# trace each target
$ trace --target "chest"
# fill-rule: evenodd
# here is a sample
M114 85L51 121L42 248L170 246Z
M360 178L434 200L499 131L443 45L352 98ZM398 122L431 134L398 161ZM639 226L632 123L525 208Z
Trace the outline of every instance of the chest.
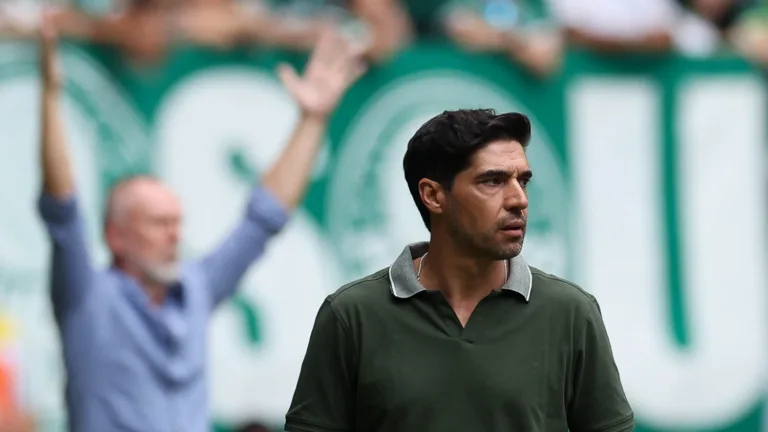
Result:
M170 303L160 307L153 307L133 301L129 298L116 297L108 325L110 336L103 342L109 347L103 351L106 364L111 368L118 368L122 377L132 377L139 381L150 380L185 385L194 381L203 375L206 356L206 327L208 316L192 295L188 296L185 303Z
M368 327L369 333L362 343L358 380L357 405L370 418L386 419L395 417L410 416L412 412L430 413L438 405L443 414L458 419L474 418L486 422L496 418L500 422L485 426L508 428L510 424L502 422L560 416L564 410L564 398L570 352L566 344L561 343L560 329L555 326L548 327L543 319L531 319L523 314L514 317L515 308L505 310L481 304L474 309L463 327L461 321L461 311L446 306L424 303L417 307L414 314L405 314L399 319L393 318Z

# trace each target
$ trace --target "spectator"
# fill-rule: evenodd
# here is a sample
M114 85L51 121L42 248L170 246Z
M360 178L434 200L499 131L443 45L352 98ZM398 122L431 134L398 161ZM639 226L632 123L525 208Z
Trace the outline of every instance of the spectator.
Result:
M447 5L444 14L444 24L448 36L457 43L467 49L475 51L498 52L508 55L511 59L529 71L539 76L546 76L558 68L562 54L562 46L558 29L550 18L546 5L538 0L495 0L490 2L472 3L468 6L465 2L457 6Z
M349 0L348 8L365 24L368 34L368 41L369 47L368 56L371 60L380 62L389 58L412 41L415 35L415 28L407 9L397 0ZM426 3L427 0L420 0Z
M159 432L174 430L193 432L209 430L206 360L207 321L215 308L234 293L246 269L261 256L268 240L282 228L290 211L299 205L324 134L327 119L345 90L361 75L360 50L335 35L322 36L301 77L287 65L280 69L281 80L300 108L301 117L287 146L252 193L245 214L230 236L215 250L195 261L177 263L181 209L176 195L156 180L142 176L119 182L108 198L104 233L114 262L109 270L94 269L85 240L68 152L58 106L60 81L54 63L54 42L51 23L44 19L42 48L43 106L41 160L44 187L39 206L52 242L51 295L55 317L61 334L67 378L66 398L70 431L100 432L126 429Z
M35 39L39 32L39 22L41 3L36 1L13 0L0 3L0 37L26 39ZM54 1L52 6L48 6L48 10L55 10L52 19L61 32L68 37L84 37L87 24L83 20L85 15L70 6L68 2L62 1Z
M38 1L13 0L0 3L0 37L7 37L25 39L35 39L39 35L41 10L45 3ZM49 18L61 36L66 38L79 40L88 39L92 37L94 19L67 0L54 1L45 5Z
M768 68L768 5L756 6L742 13L738 19L736 24L731 26L727 36L732 45L743 55L748 59L764 68Z
M764 68L768 67L768 19L768 7L765 3L761 4L754 0L679 0L681 4L694 12L710 23L719 33L725 42L746 58Z
M561 54L560 40L557 31L550 26L540 26L541 22L550 24L545 5L539 0L503 0L491 2L471 0L458 3L444 0L350 0L351 10L367 25L370 36L370 56L379 61L388 58L416 37L423 39L447 37L464 48L473 51L503 53L528 70L538 75L545 75L555 70L559 63Z
M568 42L575 45L602 52L666 52L676 49L691 53L704 53L710 51L717 42L717 35L708 27L704 21L681 9L675 0L589 0L548 0L554 12L564 27Z
M259 0L243 2L235 2L231 0L193 0L178 8L171 19L174 30L183 40L203 45L227 49L239 44L258 44L279 47L292 50L307 50L311 48L322 33L333 27L333 22L322 17L304 17L297 19L276 14Z
M190 43L218 49L228 49L238 45L249 44L273 46L285 49L306 51L312 48L321 34L333 27L328 20L308 18L299 21L275 15L259 1L237 2L230 0L193 0L181 2L177 0L125 0L121 7L101 16L91 15L72 5L62 4L54 9L50 8L50 18L63 38L88 41L113 46L136 64L159 62L174 43ZM12 3L0 6L0 37L35 38L39 30L40 4L22 8Z
M342 28L342 31L357 40L364 40L368 47L367 56L369 60L380 62L389 58L411 42L414 35L413 23L407 9L397 0L320 0L316 1L300 0L271 0L273 16L278 16L286 23L296 22L296 24L311 22L319 17L321 22L325 21Z
M677 0L681 5L690 9L715 26L721 32L726 33L736 25L742 15L754 6L755 0Z

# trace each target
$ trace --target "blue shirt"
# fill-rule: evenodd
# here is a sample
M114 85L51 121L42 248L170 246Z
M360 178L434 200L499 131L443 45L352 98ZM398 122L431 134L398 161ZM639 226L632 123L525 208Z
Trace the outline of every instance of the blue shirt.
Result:
M268 239L281 229L287 219L287 213L267 190L258 187L253 190L244 219L217 249L197 260L182 263L180 282L171 288L169 296L162 306L152 306L147 295L134 279L115 268L100 270L94 269L85 240L83 225L75 196L62 201L43 194L38 206L53 244L51 287L54 314L61 334L67 378L66 397L70 430L74 432L101 432L124 431L149 432L201 432L210 430L206 360L207 324L214 308L233 293L246 270L263 252Z

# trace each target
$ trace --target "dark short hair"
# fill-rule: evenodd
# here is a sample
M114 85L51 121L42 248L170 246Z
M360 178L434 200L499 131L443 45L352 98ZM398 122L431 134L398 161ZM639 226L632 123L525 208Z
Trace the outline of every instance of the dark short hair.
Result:
M472 156L487 145L498 140L517 140L525 149L530 141L531 127L528 117L516 112L497 114L493 109L463 109L454 111L445 111L424 123L409 141L403 162L404 173L409 190L427 229L431 231L430 213L420 198L418 185L420 180L426 178L439 183L450 190L457 175L469 166Z

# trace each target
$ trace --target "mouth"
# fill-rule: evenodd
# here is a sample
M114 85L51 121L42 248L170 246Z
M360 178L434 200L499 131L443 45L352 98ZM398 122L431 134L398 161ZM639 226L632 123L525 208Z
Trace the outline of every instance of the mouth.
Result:
M525 222L521 221L514 221L509 223L508 223L501 227L501 231L508 234L513 235L522 235L524 231L525 227Z

